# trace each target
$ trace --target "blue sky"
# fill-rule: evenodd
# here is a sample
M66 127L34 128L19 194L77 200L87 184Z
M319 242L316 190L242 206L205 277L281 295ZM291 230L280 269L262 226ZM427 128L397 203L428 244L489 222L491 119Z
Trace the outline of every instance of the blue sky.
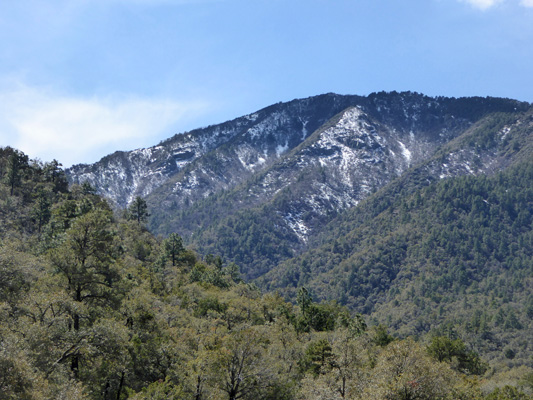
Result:
M498 96L533 102L533 0L17 0L0 0L0 145L17 147L32 157L47 161L57 159L65 165L94 162L113 151L151 146L177 133L238 117L274 103L331 92L366 95L374 91L411 90L434 96Z

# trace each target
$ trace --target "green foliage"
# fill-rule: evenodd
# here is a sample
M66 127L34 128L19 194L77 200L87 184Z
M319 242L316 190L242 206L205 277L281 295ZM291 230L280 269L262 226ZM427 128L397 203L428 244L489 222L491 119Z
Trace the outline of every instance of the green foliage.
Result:
M174 267L177 261L180 254L186 250L183 246L183 242L181 237L175 233L171 233L168 238L164 240L163 244L166 256L170 258Z
M485 398L488 400L526 400L531 398L531 396L528 396L514 387L506 385L502 388L497 388Z
M449 362L455 370L468 374L482 375L487 369L487 365L482 361L477 353L473 351L468 351L464 342L460 339L453 340L447 337L439 336L434 336L427 348L429 354L439 362Z
M180 400L185 398L185 395L181 387L175 385L170 382L160 380L150 384L148 387L144 388L141 392L130 397L129 398L133 400Z
M38 226L38 232L41 233L42 227L48 223L50 219L51 215L51 206L48 194L41 188L37 193L37 200L33 208L33 216Z
M195 314L202 317L207 315L209 311L213 311L222 314L229 308L227 304L220 303L218 298L214 297L207 297L199 300Z
M345 309L341 307L335 302L318 304L313 302L312 296L305 287L301 287L298 291L297 298L297 302L300 308L300 314L294 320L295 327L298 332L308 332L312 329L316 331L332 331L338 326L342 326L350 329L350 331L355 336L362 334L366 328L366 324L360 315L356 315L354 319L347 313Z
M336 299L353 310L375 317L375 324L386 324L394 334L420 336L451 325L459 337L470 344L475 351L494 359L500 358L504 351L497 343L508 343L515 353L514 365L528 362L530 351L523 345L532 339L527 331L532 291L531 270L533 207L533 165L530 158L494 175L467 176L447 179L406 190L410 183L398 182L375 195L355 209L347 212L329 225L319 245L306 253L283 264L259 281L266 288L279 290L288 297L296 299L296 288L303 285L320 300Z
M135 221L139 224L146 222L150 214L148 212L148 207L146 202L142 197L137 196L128 208L126 212L126 218Z
M373 375L370 379L372 384L367 387L365 394L375 399L449 399L448 395L458 384L458 378L443 364L432 362L419 345L410 340L393 342L387 346L379 356Z
M5 399L196 399L283 399L438 398L480 399L478 383L466 378L463 372L473 373L472 363L481 362L453 338L430 344L428 352L412 340L392 339L384 326L368 329L362 316L335 302L316 302L310 290L302 287L297 296L298 306L287 302L278 294L262 294L255 285L242 282L237 264L225 264L221 256L206 257L205 263L192 251L183 247L178 235L163 240L154 236L135 220L119 219L108 204L87 187L74 186L67 190L54 186L59 178L57 165L45 174L42 166L30 163L14 189L12 196L10 183L0 184L2 199L0 240L0 398ZM522 313L511 308L501 314L501 329L517 330L516 321L525 326ZM490 395L494 399L523 398L519 391L505 388ZM474 314L470 324L481 331L485 316ZM435 354L445 362L439 362L428 355ZM8 162L0 157L0 166Z
M15 187L20 185L23 175L28 167L28 156L17 150L12 150L11 154L8 159L7 165L7 169L5 177L6 182L10 189L10 195L13 196Z
M374 330L374 333L373 340L375 344L381 347L384 347L395 340L395 338L387 332L387 328L383 325L381 324L377 326L376 326Z
M326 339L321 339L310 343L307 347L303 358L300 364L301 371L305 373L309 372L316 376L320 374L321 370L326 370L332 368L334 364L334 357L331 346Z
M522 384L527 387L532 391L533 391L533 372L530 372L524 376L521 381Z

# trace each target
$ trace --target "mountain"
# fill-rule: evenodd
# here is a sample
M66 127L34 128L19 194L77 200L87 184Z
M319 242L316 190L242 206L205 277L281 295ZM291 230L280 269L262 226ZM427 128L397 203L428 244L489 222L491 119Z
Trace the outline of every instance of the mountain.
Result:
M337 303L314 301L308 289L299 288L296 305L275 293L261 293L256 286L242 281L234 264L222 265L217 257L201 257L184 246L176 234L165 239L152 235L141 221L129 214L114 213L109 204L87 185L69 187L58 162L43 163L9 147L0 148L0 399L51 399L88 400L131 399L267 399L285 400L308 399L402 399L406 398L483 400L531 398L533 371L523 364L509 371L506 363L488 362L471 348L469 343L445 333L404 339L391 336L384 326L368 326L364 317ZM514 335L508 344L527 343L527 332L521 325L521 315L505 315L500 323ZM505 349L507 360L523 360L528 353L519 347ZM517 170L505 177L520 185L533 171Z
M430 331L444 332L462 337L488 357L510 365L530 364L533 323L533 187L533 111L529 111L518 115L500 114L488 116L457 138L440 148L432 158L412 168L353 208L347 210L331 220L308 245L308 249L298 256L281 263L263 276L257 283L267 290L293 297L298 287L304 286L319 300L334 300L372 317L375 324L384 323L403 336L418 335Z
M77 165L67 171L70 183L88 182L119 207L124 207L137 196L145 197L151 209L150 229L164 235L177 232L201 253L221 254L225 260L236 262L249 279L260 277L285 260L304 253L320 240L322 231L343 212L351 209L380 189L409 175L409 181L431 181L453 176L492 173L509 164L512 154L504 151L511 142L512 132L530 108L528 103L496 98L432 98L416 93L380 92L365 97L328 94L274 105L235 120L177 135L151 148L113 154L92 165Z
M432 98L415 93L376 93L366 97L329 94L274 105L234 121L177 135L153 148L112 154L94 165L77 166L68 171L70 182L89 182L121 208L137 195L145 197L151 213L149 228L162 236L177 232L197 253L221 255L224 266L236 262L245 278L268 292L275 292L294 300L303 286L315 301L337 302L365 315L371 325L385 324L397 335L423 337L428 334L462 339L497 366L531 368L531 349L533 326L533 191L533 109L530 104L507 99L489 98Z
M180 205L187 199L196 200L236 184L268 165L289 149L296 146L331 117L358 100L357 96L324 95L309 99L271 106L252 114L220 124L176 135L154 147L127 152L117 152L92 165L75 165L67 171L72 182L90 182L101 193L121 207L126 206L136 196L148 196L157 188L166 183L179 194Z

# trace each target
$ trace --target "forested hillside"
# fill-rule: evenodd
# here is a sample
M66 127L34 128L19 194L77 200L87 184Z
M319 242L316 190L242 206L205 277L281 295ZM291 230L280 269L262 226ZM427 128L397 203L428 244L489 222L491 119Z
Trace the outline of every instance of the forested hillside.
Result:
M154 237L144 226L148 212L145 201L138 197L123 215L117 215L89 184L67 187L64 174L57 162L42 164L11 148L2 148L0 154L0 399L245 399L529 399L533 375L527 367L511 371L505 381L490 379L490 366L464 341L444 330L430 335L399 339L391 336L383 325L377 325L333 301L317 303L303 286L296 292L295 303L286 302L278 293L261 293L255 286L241 281L238 266L211 255L203 259L183 246L181 238L173 233L165 239ZM521 185L531 174L531 167L516 168L506 175L483 181L471 190L468 181L455 183L443 182L444 188L429 188L420 195L429 197L452 190L473 191L472 203L491 214L491 209L482 204L503 202L501 213L514 220L528 219L527 215L518 216L510 203L530 201L531 197L508 194L486 196L488 190L505 178ZM518 335L524 316L517 312L514 319L505 315L502 324ZM511 239L493 255L496 261L504 263L509 252L517 252ZM404 205L397 218L422 218L409 213L415 206L415 196ZM454 222L454 213L468 212L469 203L456 203L446 216ZM508 274L523 271L523 264L507 265ZM477 229L491 223L473 216ZM519 291L516 285L501 292L508 296ZM437 200L428 207L440 213ZM467 252L466 247L459 243L457 251ZM523 224L512 228L522 233ZM454 287L455 274L447 285Z
M488 114L471 125L464 121L460 124L461 128L454 131L451 126L427 125L417 120L416 139L409 142L410 133L385 135L386 129L364 116L363 128L357 125L362 119L350 118L350 129L340 129L339 117L331 121L271 167L245 184L198 201L185 210L176 210L176 216L185 228L194 231L189 241L203 251L216 252L240 264L249 278L259 277L281 262L310 250L329 236L335 238L338 233L325 227L342 224L350 229L353 219L345 215L361 214L364 218L370 214L365 210L360 211L360 202L379 189L390 184L392 188L405 187L374 198L375 207L385 209L393 200L441 179L462 176L490 175L506 169L510 164L531 158L533 138L533 120L530 111ZM393 148L390 143L400 140L410 147L410 164L406 165L404 160L391 157L389 153L401 154L401 150ZM396 109L387 116L380 116L394 126L401 130L402 122ZM465 108L460 115L476 114L475 102L469 103L465 100L461 103ZM443 131L448 135L445 140L423 140L428 137L442 139ZM388 146L380 146L380 141L388 141ZM350 149L354 150L353 157L347 157ZM324 145L329 139L334 144ZM387 119L398 118L394 123ZM384 99L391 101L390 97L384 95Z
M215 253L240 265L246 279L258 278L286 259L299 255L312 245L328 222L418 165L432 159L432 170L420 179L428 179L492 172L505 167L508 157L506 148L510 145L521 147L514 139L518 130L531 125L527 118L531 104L509 99L476 97L462 98L430 97L411 92L379 92L364 97L330 93L273 105L234 120L176 135L150 148L112 154L92 165L77 165L67 171L72 183L88 182L112 201L124 208L138 195L144 197L152 210L148 225L154 233L166 235L177 231L188 244L203 254Z
M270 290L277 288L289 295L301 286L307 286L319 299L334 299L389 326L402 335L419 335L427 332L448 330L468 340L487 357L509 365L531 364L533 301L533 184L532 129L529 121L503 140L492 134L502 129L485 129L462 138L459 144L464 150L467 142L478 149L489 140L501 142L498 153L504 155L500 164L501 172L435 179L442 170L442 165L450 164L447 148L434 159L415 168L358 206L337 217L310 246L308 252L279 266L260 282Z

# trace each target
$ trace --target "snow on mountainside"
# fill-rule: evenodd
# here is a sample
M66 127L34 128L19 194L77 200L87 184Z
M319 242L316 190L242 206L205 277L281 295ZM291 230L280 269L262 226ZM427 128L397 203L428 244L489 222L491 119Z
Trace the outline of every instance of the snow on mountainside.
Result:
M215 150L219 150L220 158L217 163L227 167L226 162L238 161L237 171L233 173L248 175L264 167L306 138L312 132L334 115L356 101L357 96L339 96L330 94L271 106L249 115L221 124L176 135L154 147L126 152L116 152L91 165L81 164L66 170L71 183L89 182L102 194L121 207L125 207L137 196L146 196L183 170L186 166ZM208 165L206 170L198 169L194 172L188 171L186 179L173 183L175 191L195 192L195 188L200 189L203 197L212 192L202 183L206 180L218 180L219 188L226 188L225 180L236 183L241 179L237 176L220 176L219 171L213 172ZM228 151L227 157L221 155Z
M150 227L157 233L179 232L202 253L214 252L239 263L250 276L258 276L281 258L291 256L305 248L307 242L336 214L356 205L370 194L400 176L413 167L432 158L439 150L455 141L485 116L495 112L516 113L528 108L530 104L504 99L478 98L431 98L411 92L399 93L375 93L367 97L328 94L274 105L229 122L177 135L151 148L113 154L92 165L77 165L67 171L71 182L89 182L119 206L124 207L137 195L146 197L152 212ZM443 177L474 172L482 164L487 171L491 162L490 151L483 153L483 159L473 157L466 145L444 155L428 167L436 177Z
M234 137L241 130L253 125L254 116L246 116L211 128L199 129L193 132L177 135L153 147L126 152L116 152L91 165L80 164L68 169L67 173L72 183L79 183L88 182L98 189L99 193L112 200L119 206L124 207L128 204L137 196L147 196L154 190L192 161L200 157Z

